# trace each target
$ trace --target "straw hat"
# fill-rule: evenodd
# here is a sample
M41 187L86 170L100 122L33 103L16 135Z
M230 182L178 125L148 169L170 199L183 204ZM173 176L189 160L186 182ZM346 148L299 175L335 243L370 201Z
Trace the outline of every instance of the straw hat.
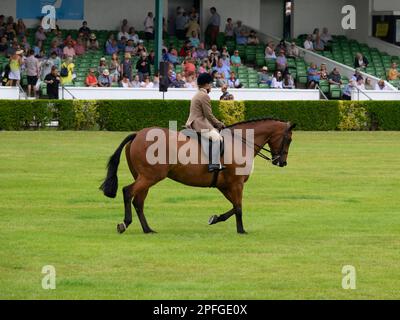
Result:
M108 76L110 75L110 73L108 69L104 69L103 74L103 75Z
M96 40L96 36L93 32L90 36L90 40Z
M268 71L268 69L265 65L262 69L264 71Z

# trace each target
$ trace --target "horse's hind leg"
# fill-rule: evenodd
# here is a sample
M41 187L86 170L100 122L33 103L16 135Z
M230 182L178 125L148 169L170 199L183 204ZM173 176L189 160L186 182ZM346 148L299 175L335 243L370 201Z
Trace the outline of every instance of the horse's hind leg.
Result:
M124 222L120 224L117 225L117 230L119 233L123 233L128 227L132 222L132 215L131 200L133 196L133 190L135 183L132 184L124 187L123 190L123 196L125 211L125 215Z
M218 216L216 215L211 216L208 223L210 224L208 225L216 224L216 223L225 221L230 218L234 213L235 215L235 211L236 210L232 209L227 212Z

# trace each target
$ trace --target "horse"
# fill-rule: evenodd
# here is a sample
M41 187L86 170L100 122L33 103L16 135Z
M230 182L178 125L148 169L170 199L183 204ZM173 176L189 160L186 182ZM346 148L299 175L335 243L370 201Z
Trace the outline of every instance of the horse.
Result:
M200 187L208 187L212 186L218 189L233 206L231 210L218 216L214 215L209 218L208 224L212 225L226 220L235 214L237 233L242 234L246 233L242 219L242 198L244 185L251 173L238 175L236 170L243 165L231 160L231 164L224 163L225 169L217 174L208 172L207 165L203 162L182 164L178 161L173 163L149 163L146 155L154 142L149 141L148 137L154 130L165 134L169 138L164 142L165 150L177 152L185 145L198 150L198 158L202 157L201 147L196 139L192 139L180 132L164 128L153 127L143 129L126 137L121 143L109 160L107 166L107 174L100 188L106 197L115 198L117 193L118 185L117 172L120 160L120 156L124 147L128 166L134 179L133 183L123 187L123 198L125 210L125 217L122 223L117 224L117 233L123 233L132 222L132 215L131 200L144 233L156 233L150 227L144 214L144 203L150 188L163 179L168 178L189 186ZM251 159L258 155L276 166L283 167L287 166L287 160L290 144L292 140L292 130L297 125L274 118L264 118L239 122L225 128L224 131L240 133L250 129L254 133L251 143L252 150ZM232 155L236 152L242 152L249 143L241 134L241 150L236 150L231 147L225 148L224 153ZM271 154L271 158L262 152L266 151ZM171 143L171 138L175 139L176 145ZM265 148L268 143L269 149Z

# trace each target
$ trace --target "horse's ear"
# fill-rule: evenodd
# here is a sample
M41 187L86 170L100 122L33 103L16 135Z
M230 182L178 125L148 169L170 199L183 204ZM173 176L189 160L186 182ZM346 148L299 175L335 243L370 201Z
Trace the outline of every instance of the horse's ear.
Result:
M291 124L289 128L289 131L293 130L297 125L296 123L292 124Z

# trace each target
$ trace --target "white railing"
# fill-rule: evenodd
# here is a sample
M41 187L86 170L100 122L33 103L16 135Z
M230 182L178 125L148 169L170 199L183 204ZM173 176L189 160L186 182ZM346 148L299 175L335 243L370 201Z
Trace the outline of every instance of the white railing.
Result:
M9 99L16 100L20 99L20 91L18 87L12 87L4 86L0 86L0 99Z

